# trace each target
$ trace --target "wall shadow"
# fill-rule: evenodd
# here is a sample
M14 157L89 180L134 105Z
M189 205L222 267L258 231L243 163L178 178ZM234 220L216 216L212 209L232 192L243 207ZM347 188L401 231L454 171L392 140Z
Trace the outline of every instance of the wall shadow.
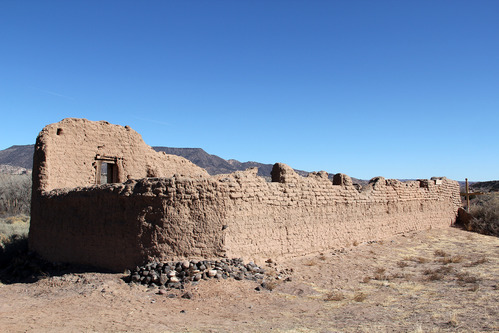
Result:
M28 238L25 236L13 235L7 243L0 247L0 282L4 284L23 283L34 283L40 280L54 276L60 276L72 273L87 273L91 272L98 273L111 273L111 271L90 266L53 262L42 259L37 253L29 251L28 244Z

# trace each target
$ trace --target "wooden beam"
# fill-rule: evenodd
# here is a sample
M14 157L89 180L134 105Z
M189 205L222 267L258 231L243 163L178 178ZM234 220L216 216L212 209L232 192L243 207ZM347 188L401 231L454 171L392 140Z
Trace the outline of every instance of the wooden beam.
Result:
M466 177L465 181L466 189L466 193L467 209L468 214L470 212L470 208L469 191L469 187L468 180Z

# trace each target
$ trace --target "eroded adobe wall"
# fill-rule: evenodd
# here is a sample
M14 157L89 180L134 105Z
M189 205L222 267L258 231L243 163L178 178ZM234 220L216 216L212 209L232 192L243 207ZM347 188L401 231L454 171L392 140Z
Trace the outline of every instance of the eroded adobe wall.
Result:
M155 151L143 141L141 136L131 128L110 124L105 121L91 121L84 119L69 118L47 126L41 131L36 140L33 167L33 181L35 190L47 191L57 188L70 188L82 186L90 186L96 184L96 157L117 157L118 182L123 182L129 179L138 179L148 177L170 177L176 174L193 176L197 175L208 176L207 172L184 158Z
M222 256L239 257L256 260L302 255L365 241L383 239L402 232L449 226L455 219L460 202L458 183L447 179L401 182L380 177L372 180L368 186L360 189L352 184L349 176L338 174L330 181L325 172L314 173L307 177L298 176L288 165L275 164L270 183L256 175L256 168L227 175L210 176L202 169L184 159L157 153L144 143L138 134L129 128L78 119L66 119L59 123L47 126L38 137L34 161L37 172L34 178L31 222L29 238L30 248L50 260L93 265L118 271L152 260L177 259L189 257L209 258ZM94 185L95 171L91 162L97 154L119 156L123 164L120 177L129 178L125 183Z
M144 179L123 184L111 184L95 187L53 190L42 195L37 220L30 231L30 246L45 257L53 260L88 264L118 271L152 260L165 260L185 258L241 257L257 261L265 259L303 255L371 240L381 240L402 232L432 228L447 227L454 221L459 204L459 187L457 182L445 179L424 181L401 182L379 178L360 191L352 185L333 185L324 172L304 178L293 174L291 168L286 167L286 176L279 179L284 183L275 182L269 183L256 175L256 170L205 178L180 177Z
M401 182L380 177L359 191L349 181L345 181L346 185L335 185L327 179L327 174L318 174L304 178L296 175L291 168L283 165L282 177L273 179L280 182L266 183L252 172L240 173L226 176L224 182L228 185L233 209L228 215L227 221L228 227L225 234L225 245L229 256L241 256L255 260L300 255L351 245L356 242L379 240L404 232L432 228L448 227L454 222L460 202L458 182L446 179Z
M225 252L223 233L229 203L227 187L222 184L207 178L188 178L177 175L171 178L157 178L129 181L124 184L113 184L75 189L59 189L43 193L35 207L37 212L36 223L32 224L29 237L30 248L49 260L90 265L120 271L126 268L131 268L151 260L168 260L189 257L210 258L223 256Z
M147 224L142 223L142 210L156 212L148 215L152 216L163 207L154 196L134 195L135 188L132 182L126 185L120 184L96 185L99 174L97 168L98 158L116 158L116 182L122 183L128 180L141 179L147 177L171 177L175 174L195 177L209 177L206 171L181 157L157 152L144 143L140 135L129 127L114 125L104 121L89 121L85 119L67 118L57 123L46 126L37 137L33 161L33 186L31 206L31 217L29 237L30 248L42 254L48 259L90 264L113 269L146 257L152 247L147 244L158 239L155 232L148 232ZM169 241L181 252L187 250L177 242ZM179 220L170 210L166 216L170 219ZM183 218L192 221L197 210L193 209L189 218ZM179 206L179 215L186 211ZM175 233L167 231L168 237ZM161 236L157 242L162 243Z

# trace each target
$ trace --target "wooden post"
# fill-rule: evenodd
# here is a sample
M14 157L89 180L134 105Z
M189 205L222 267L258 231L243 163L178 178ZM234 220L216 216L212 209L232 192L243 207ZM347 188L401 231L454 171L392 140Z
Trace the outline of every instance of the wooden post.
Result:
M470 211L470 207L469 192L469 188L468 179L466 178L465 177L466 193L467 210L468 214Z
M101 175L102 161L100 160L96 160L96 184L99 185L101 184Z

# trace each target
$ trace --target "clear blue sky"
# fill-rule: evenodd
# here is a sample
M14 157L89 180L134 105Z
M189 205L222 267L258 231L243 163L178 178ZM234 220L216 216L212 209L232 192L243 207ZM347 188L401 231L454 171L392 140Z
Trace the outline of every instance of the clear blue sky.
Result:
M342 172L354 177L367 179L377 176L392 178L424 178L446 176L453 179L490 180L499 178L499 1L466 0L394 1L304 1L253 0L241 1L34 1L0 0L0 150L12 145L34 143L37 134L46 125L71 116L132 126L151 146L198 147L227 159L250 160L266 163L282 162L307 171Z

